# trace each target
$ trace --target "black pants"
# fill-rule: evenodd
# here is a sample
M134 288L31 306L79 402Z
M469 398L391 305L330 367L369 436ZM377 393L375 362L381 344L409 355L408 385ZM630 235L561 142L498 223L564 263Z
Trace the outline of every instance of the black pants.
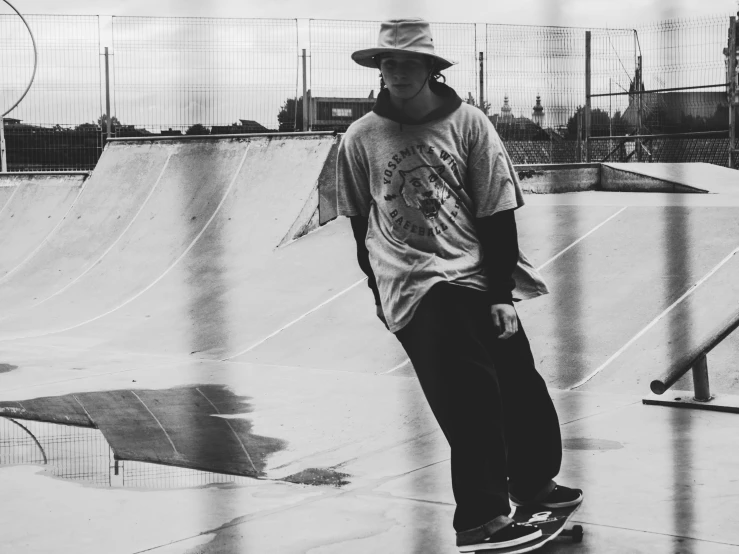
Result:
M396 334L413 364L427 400L451 447L452 486L457 506L453 524L457 532L471 529L510 512L508 491L518 498L532 497L547 485L560 469L562 451L558 418L544 381L536 370L528 340L519 322L519 332L506 340L497 339L485 293L469 288L439 282L425 295L411 322Z

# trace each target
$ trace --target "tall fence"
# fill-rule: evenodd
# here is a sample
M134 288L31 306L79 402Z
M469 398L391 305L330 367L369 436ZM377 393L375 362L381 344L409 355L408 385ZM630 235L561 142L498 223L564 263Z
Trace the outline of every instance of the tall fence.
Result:
M114 17L112 29L115 116L130 134L136 127L155 133L170 129L185 132L191 125L201 125L217 132L255 132L277 129L279 111L287 100L296 97L298 69L297 46L297 20L252 19Z
M628 101L626 109L620 111L613 121L616 131L607 135L634 135L641 138L630 141L611 141L595 143L599 150L597 158L603 159L603 151L608 150L605 159L622 160L632 158L641 161L683 162L702 161L723 165L728 165L729 104L727 90L727 52L729 17L707 16L688 20L670 20L640 27L636 36L636 62L629 90L614 91L622 96L600 96L592 99L593 105L602 108L605 104L619 98Z
M38 67L33 84L25 98L5 119L5 137L7 144L9 170L42 170L87 169L94 167L103 146L95 125L102 113L101 102L100 42L98 17L30 15L25 16L36 40L38 52ZM33 43L25 26L17 16L0 15L0 114L5 113L21 96L33 74L34 58Z
M577 162L581 159L580 144L577 139L579 125L583 134L584 128L578 121L578 115L583 113L586 96L586 29L497 25L488 25L486 32L485 96L489 104L488 112L516 163L528 163ZM610 29L592 29L591 71L593 86L600 91L627 87L633 77L636 41L634 30ZM608 135L613 114L625 108L625 101L607 106L608 111L596 117L592 132Z
M9 170L60 169L93 169L104 143L106 91L111 96L113 135L254 133L267 131L342 130L371 109L380 88L379 72L352 63L351 52L375 45L379 21L113 17L108 58L103 58L98 17L30 16L28 20L39 43L40 71L29 95L5 122ZM725 87L667 91L661 89L725 84L728 15L667 22L632 29L610 29L431 23L438 53L459 63L443 72L448 82L464 100L480 107L490 117L517 164L634 159L635 142L620 143L607 137L719 130L724 135L674 139L662 137L649 143L649 155L639 158L654 161L704 161L727 164L728 103ZM17 16L1 16L0 25L0 102L7 104L25 83L30 66L30 41ZM590 96L587 100L585 61L589 60ZM104 60L110 64L110 84L105 83Z

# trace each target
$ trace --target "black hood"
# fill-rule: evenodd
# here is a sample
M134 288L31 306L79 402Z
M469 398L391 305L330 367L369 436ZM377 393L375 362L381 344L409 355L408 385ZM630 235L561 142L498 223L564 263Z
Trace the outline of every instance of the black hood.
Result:
M438 108L430 112L426 116L419 120L411 118L406 114L400 110L396 109L391 103L389 91L386 89L381 90L372 111L380 116L385 117L401 124L416 125L427 123L443 118L452 113L460 107L462 100L452 88L442 83L430 83L432 92L443 99L444 103Z

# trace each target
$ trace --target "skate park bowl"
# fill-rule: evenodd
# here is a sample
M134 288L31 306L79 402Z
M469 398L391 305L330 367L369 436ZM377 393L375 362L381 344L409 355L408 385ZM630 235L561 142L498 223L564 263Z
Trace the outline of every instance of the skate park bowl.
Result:
M432 416L402 347L375 316L372 295L356 262L355 244L348 219L335 217L335 156L340 137L330 132L111 140L92 173L0 174L0 486L4 492L0 541L11 552L253 552L455 552L449 449ZM516 213L521 248L549 285L550 295L515 304L559 414L565 455L558 481L585 489L585 503L574 519L586 529L582 544L552 543L542 552L735 552L739 549L736 414L688 409L694 386L688 370L706 358L711 397L728 405L739 392L737 317L739 293L739 172L706 164L627 164L517 165L526 204ZM673 406L645 404L652 382L660 379Z

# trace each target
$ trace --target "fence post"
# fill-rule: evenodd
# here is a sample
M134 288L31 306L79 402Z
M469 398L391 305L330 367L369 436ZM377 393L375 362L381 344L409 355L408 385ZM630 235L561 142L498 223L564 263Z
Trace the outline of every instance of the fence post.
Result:
M737 84L736 65L739 55L737 52L737 34L736 17L732 16L730 19L730 24L727 57L728 96L729 112L729 168L736 168L739 157L739 149L736 145L736 111L739 106L739 102L737 98Z
M581 110L577 112L577 140L576 144L577 152L577 162L581 163L583 161L582 150L582 145L583 111Z
M0 173L7 173L7 158L6 145L4 131L4 118L0 116Z
M643 90L642 81L642 57L640 54L637 59L637 67L635 89L637 96L637 134L639 137L642 133L642 88ZM635 145L637 161L642 162L642 145L641 138L637 138L635 141Z
M485 97L484 96L484 53L479 51L479 106L483 113L487 113L484 108Z
M110 104L110 91L109 68L109 51L108 47L105 47L105 83L106 105L106 128L106 139L110 139L112 135L112 122Z
M590 159L589 139L591 132L591 74L591 31L586 31L585 38L585 88L586 98L584 114L585 134L584 139L585 161L589 163Z
M303 92L302 96L303 102L303 108L302 112L303 116L302 130L305 132L309 130L309 106L310 102L308 97L307 82L307 62L306 49L302 49L302 61L303 83Z

